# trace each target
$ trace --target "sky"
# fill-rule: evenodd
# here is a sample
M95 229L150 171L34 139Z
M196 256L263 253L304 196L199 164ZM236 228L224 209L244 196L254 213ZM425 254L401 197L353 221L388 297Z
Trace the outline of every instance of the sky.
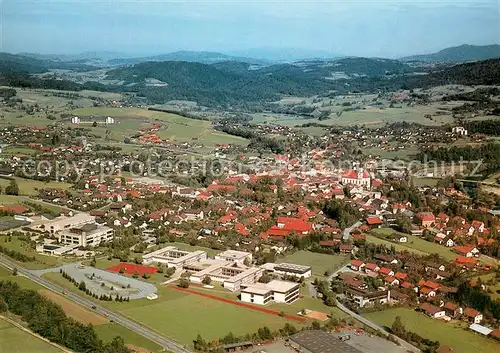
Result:
M299 0L181 0L171 1L125 0L0 0L0 51L13 53L30 52L57 54L72 54L87 51L116 51L135 55L158 54L181 50L201 50L237 53L259 53L252 48L299 49L313 53L318 51L341 55L397 58L402 56L434 52L450 46L465 44L500 44L500 0L364 0Z

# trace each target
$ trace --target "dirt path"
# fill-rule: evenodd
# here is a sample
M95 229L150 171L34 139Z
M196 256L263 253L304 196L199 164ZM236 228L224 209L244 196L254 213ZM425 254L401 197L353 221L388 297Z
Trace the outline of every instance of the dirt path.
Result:
M59 345L50 341L35 333L29 330L18 323L2 315L0 315L0 319L2 319L16 327L33 336L39 339L44 341L49 344L57 348L63 352L68 353L74 353L74 352L65 347Z

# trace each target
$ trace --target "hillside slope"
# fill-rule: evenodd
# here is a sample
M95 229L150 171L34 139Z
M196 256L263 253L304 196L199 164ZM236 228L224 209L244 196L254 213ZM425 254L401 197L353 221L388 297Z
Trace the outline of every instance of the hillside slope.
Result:
M478 46L472 45L462 45L454 47L446 48L436 53L419 55L410 56L402 58L403 61L415 61L438 62L460 62L484 60L500 58L500 45L493 45Z

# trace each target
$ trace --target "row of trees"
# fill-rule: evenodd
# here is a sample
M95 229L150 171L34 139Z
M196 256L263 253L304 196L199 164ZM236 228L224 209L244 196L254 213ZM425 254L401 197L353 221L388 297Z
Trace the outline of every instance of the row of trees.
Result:
M0 253L2 253L14 259L15 260L22 262L30 262L35 261L35 257L33 256L28 256L18 251L9 249L5 247L0 245Z
M391 332L395 335L412 344L416 346L421 349L425 353L434 353L438 350L440 345L439 341L432 341L428 339L424 338L417 334L413 332L407 330L402 321L401 317L397 316L394 321L391 327Z
M500 300L494 300L489 294L485 292L478 286L472 286L467 282L460 284L457 292L451 296L459 303L465 306L470 306L486 315L490 315L499 321L500 317Z
M37 292L33 290L22 289L18 284L10 281L2 281L0 284L0 312L10 311L14 314L21 316L24 321L28 323L30 329L34 332L51 341L64 346L76 352L111 353L132 353L125 345L122 337L115 337L111 343L103 343L98 337L92 325L85 325L68 317L60 306L44 297Z
M68 281L72 283L81 291L90 296L91 296L96 299L103 301L113 301L113 297L111 295L101 294L100 296L93 292L88 289L84 281L79 282L77 281L64 271L61 268L60 273L63 278L67 279ZM129 301L129 297L125 298L117 295L116 297L115 295L115 301L120 302ZM104 283L102 283L101 286L104 286Z

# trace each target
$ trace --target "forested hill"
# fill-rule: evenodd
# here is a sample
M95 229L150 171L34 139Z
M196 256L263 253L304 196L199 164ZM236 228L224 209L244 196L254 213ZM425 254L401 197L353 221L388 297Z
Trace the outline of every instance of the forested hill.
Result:
M48 60L43 60L25 56L6 53L0 53L0 73L11 72L18 73L20 72L32 74L46 72L52 69L60 69L80 71L85 71L94 69L96 68L77 62L59 62Z
M496 44L494 45L475 46L473 45L463 45L447 48L435 53L429 54L409 56L401 59L405 61L417 61L440 62L460 62L484 60L500 58L500 45Z

